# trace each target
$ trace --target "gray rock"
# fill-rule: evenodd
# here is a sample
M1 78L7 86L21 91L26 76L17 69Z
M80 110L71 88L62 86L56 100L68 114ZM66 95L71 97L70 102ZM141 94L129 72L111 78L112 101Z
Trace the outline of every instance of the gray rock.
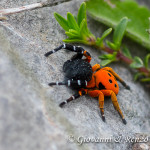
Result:
M53 13L57 12L65 16L68 11L76 15L81 1L77 0L64 3L51 7L47 7L35 10L20 13L9 16L7 21L0 23L0 82L0 150L24 150L28 149L45 150L56 150L60 149L64 150L87 149L93 149L97 150L101 149L105 150L112 149L118 150L123 149L130 149L133 143L126 142L125 138L136 135L134 133L139 133L150 132L150 96L149 94L140 83L133 81L133 74L128 67L120 63L116 63L109 65L131 86L131 91L127 90L120 84L120 91L118 95L118 101L128 123L124 126L118 114L114 109L110 98L106 98L105 105L106 124L102 121L99 115L98 99L85 96L71 102L62 109L58 108L58 104L72 95L74 91L64 86L54 87L48 87L47 84L52 81L63 80L62 66L65 60L69 59L73 54L62 50L62 51L54 54L48 58L44 58L44 53L55 48L61 44L62 39L66 38L64 32L60 27L54 18ZM1 3L1 7L8 8L21 6L25 4L35 3L39 1L17 1L3 0ZM89 18L88 22L89 26L93 33L97 34L102 32L106 27L96 22ZM100 63L100 61L97 56L101 54L100 52L95 49L81 45L90 52L93 58L91 64ZM102 142L97 143L92 142L86 143L81 142L88 142L89 138L101 138ZM120 144L115 139L121 137L122 140ZM138 48L135 43L131 46L134 48ZM109 138L106 143L105 138ZM69 136L71 141L67 140Z

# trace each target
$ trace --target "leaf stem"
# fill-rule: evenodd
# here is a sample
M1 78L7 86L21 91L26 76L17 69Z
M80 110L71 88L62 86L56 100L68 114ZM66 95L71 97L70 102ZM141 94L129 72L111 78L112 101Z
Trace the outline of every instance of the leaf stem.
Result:
M118 61L119 60L120 60L124 62L129 65L133 62L133 60L123 55L124 54L120 51L118 51L116 56ZM96 47L96 48L104 51L111 54L115 52L114 50L110 48L105 45L103 47L99 47L95 45L93 46ZM144 74L146 77L150 77L150 71L144 67L139 67L141 68L137 68L138 71L144 73Z

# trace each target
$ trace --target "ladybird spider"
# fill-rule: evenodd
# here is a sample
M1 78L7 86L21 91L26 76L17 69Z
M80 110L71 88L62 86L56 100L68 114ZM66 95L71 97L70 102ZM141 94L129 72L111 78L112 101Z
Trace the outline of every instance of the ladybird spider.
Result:
M130 87L120 78L118 74L114 72L112 68L108 67L101 68L99 64L96 64L92 67L90 63L91 59L91 55L81 47L73 46L68 44L64 44L60 46L51 51L48 52L44 55L47 57L53 53L54 53L62 49L66 49L77 53L71 59L66 61L63 66L63 70L65 73L65 80L62 82L53 82L49 83L49 86L58 85L66 85L78 90L78 94L75 94L65 101L64 101L58 105L61 107L71 101L80 97L81 96L88 94L92 97L98 97L100 110L101 114L102 120L105 121L104 110L104 96L111 96L111 99L114 107L118 112L124 124L126 124L126 120L125 119L118 103L116 95L117 95L119 91L119 87L117 82L116 79L120 81L123 86L128 89L130 89ZM82 59L83 56L85 56L85 59Z

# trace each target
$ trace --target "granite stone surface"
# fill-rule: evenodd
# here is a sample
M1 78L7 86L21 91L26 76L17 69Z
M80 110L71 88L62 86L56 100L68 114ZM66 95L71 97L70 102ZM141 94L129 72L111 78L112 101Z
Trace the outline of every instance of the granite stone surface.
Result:
M65 100L76 92L64 86L57 86L49 87L47 83L54 81L62 81L64 77L62 69L63 63L70 58L73 54L64 50L58 52L46 58L44 56L45 53L62 44L62 39L66 38L64 32L54 18L53 13L57 12L64 16L69 12L76 14L79 7L82 1L78 0L71 0L73 1L61 3L57 5L24 12L7 16L8 20L4 21L0 21L0 102L0 150L60 150L58 149L67 150L122 150L131 149L133 143L126 142L126 138L132 136L134 137L136 133L145 134L150 134L150 96L149 91L145 89L143 85L138 82L134 82L133 77L133 72L127 66L122 63L114 63L110 65L127 83L131 87L131 91L127 90L119 83L120 91L117 96L120 106L127 121L127 125L124 125L118 114L114 109L110 98L105 98L105 112L106 122L103 122L99 114L98 102L97 98L92 98L88 96L84 96L67 104L63 109L59 108L59 103ZM0 0L0 8L11 8L39 2L39 0L14 0ZM90 30L98 37L107 27L93 20L92 18L88 17L88 23ZM100 63L98 56L102 53L94 48L79 45L84 47L91 54L92 58L91 64ZM104 139L109 138L110 140L97 143L95 142L84 143L82 142L89 138L93 139L97 138ZM127 39L126 43L133 48L133 52L137 49L141 47ZM122 142L116 142L117 138L121 138ZM147 4L150 2L145 1L141 3Z

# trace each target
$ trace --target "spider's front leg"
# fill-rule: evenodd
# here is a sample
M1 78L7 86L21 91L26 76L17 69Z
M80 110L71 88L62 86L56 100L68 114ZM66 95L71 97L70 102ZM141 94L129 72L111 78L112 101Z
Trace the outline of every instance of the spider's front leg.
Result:
M78 98L81 96L85 95L86 93L87 95L87 89L83 89L79 90L77 94L72 95L71 97L64 101L59 104L60 107L62 107L69 102Z
M85 56L87 61L90 62L91 60L91 55L81 47L77 46L75 46L68 44L63 44L53 50L46 53L45 56L47 57L52 54L62 49L64 49L74 52L78 52L76 53L82 56L83 54Z

